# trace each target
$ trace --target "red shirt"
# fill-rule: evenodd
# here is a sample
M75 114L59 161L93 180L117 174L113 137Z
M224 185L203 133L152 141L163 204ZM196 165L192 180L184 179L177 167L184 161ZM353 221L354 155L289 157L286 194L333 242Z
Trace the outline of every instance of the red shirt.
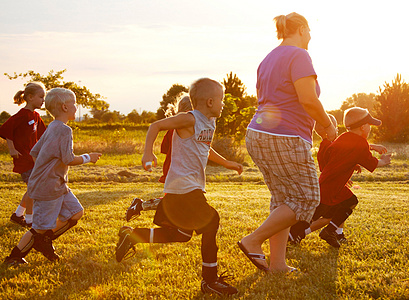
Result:
M345 186L348 181L351 177L357 163L372 173L376 168L379 160L373 156L370 150L370 147L366 139L354 133L346 132L341 135L333 142L328 146L326 150L320 158L322 161L323 169L319 179L321 198L321 203L328 205L335 205L351 197L353 194L349 188Z
M45 131L46 127L40 116L37 112L23 108L14 115L9 118L0 128L0 137L4 139L8 139L13 141L15 149L22 155L17 158L13 158L14 167L12 171L20 174L26 172L34 167L34 162L29 153L32 148L40 138Z
M169 130L168 130L163 139L161 145L161 153L166 154L166 155L163 167L163 175L160 177L159 182L164 183L168 172L170 167L171 161L172 140L173 134L173 129Z

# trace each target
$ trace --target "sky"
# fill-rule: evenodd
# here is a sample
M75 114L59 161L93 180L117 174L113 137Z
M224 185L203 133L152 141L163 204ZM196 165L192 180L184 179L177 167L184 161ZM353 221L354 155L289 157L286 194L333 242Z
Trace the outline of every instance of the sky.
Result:
M200 77L208 77L222 82L229 72L236 74L246 86L248 95L256 95L256 70L263 58L278 45L273 17L296 11L307 18L311 31L309 50L321 89L320 99L326 110L338 109L344 100L356 93L378 93L386 82L391 83L399 72L405 82L409 82L409 70L406 1L371 1L348 0L335 2L324 0L265 1L231 0L132 0L73 0L69 1L51 0L21 0L17 1L3 1L0 13L0 110L14 114L21 108L13 103L13 96L28 80L10 80L2 74L24 73L30 70L46 75L50 71L68 70L63 74L65 81L73 81L88 88L91 92L101 94L110 105L109 109L126 114L135 109L139 112L144 110L157 112L163 95L175 83L187 86Z

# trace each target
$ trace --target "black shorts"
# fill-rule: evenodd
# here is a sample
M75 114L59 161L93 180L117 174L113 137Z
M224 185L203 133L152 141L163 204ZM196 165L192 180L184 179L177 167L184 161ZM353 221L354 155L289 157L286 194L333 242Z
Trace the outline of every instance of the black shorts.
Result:
M195 231L199 234L212 230L217 230L219 223L219 216L216 210L208 204L206 199L202 190L198 189L185 194L166 194L158 206L154 219L154 223L159 226L166 227L172 227L189 231Z
M328 219L332 219L335 213L340 209L347 208L351 208L355 207L358 203L358 198L354 195L352 196L346 200L333 206L326 205L321 203L319 205L316 209L314 214L312 218L312 222L317 220L321 217Z

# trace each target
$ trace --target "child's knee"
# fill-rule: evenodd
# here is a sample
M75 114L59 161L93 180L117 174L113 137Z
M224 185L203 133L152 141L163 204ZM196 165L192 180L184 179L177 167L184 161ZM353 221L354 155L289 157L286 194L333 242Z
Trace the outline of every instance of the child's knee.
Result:
M71 217L72 220L76 220L77 221L82 218L84 214L84 210L81 210L81 211L75 214Z

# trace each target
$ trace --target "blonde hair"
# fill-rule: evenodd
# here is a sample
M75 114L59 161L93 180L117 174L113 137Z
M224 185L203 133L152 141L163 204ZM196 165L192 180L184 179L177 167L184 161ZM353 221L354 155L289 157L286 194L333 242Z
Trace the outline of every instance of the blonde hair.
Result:
M55 117L58 116L61 111L61 105L66 103L68 101L77 99L75 95L71 90L63 88L52 88L47 94L45 98L45 106L48 111Z
M25 102L27 102L27 99L28 95L35 95L40 89L44 91L45 93L46 89L43 83L41 82L31 82L26 85L24 90L19 90L15 95L13 99L15 104L20 105Z
M189 90L189 93L193 108L196 108L199 102L202 103L206 102L208 99L214 97L217 92L221 90L222 90L223 93L224 91L222 84L214 80L207 78L201 78L192 83Z
M297 13L293 12L287 15L280 15L274 18L275 24L276 22L277 34L277 38L280 40L288 37L295 33L301 26L307 26L308 28L308 23L306 19L301 15Z
M316 121L314 128L314 129L318 135L323 136L326 134L324 126L323 126L317 122ZM335 128L337 128L337 121L334 115L330 114L327 114Z
M177 103L171 103L169 104L165 113L165 116L168 117L175 115L180 112L187 112L192 110L192 103L191 103L189 95L185 94L182 94L176 102Z

